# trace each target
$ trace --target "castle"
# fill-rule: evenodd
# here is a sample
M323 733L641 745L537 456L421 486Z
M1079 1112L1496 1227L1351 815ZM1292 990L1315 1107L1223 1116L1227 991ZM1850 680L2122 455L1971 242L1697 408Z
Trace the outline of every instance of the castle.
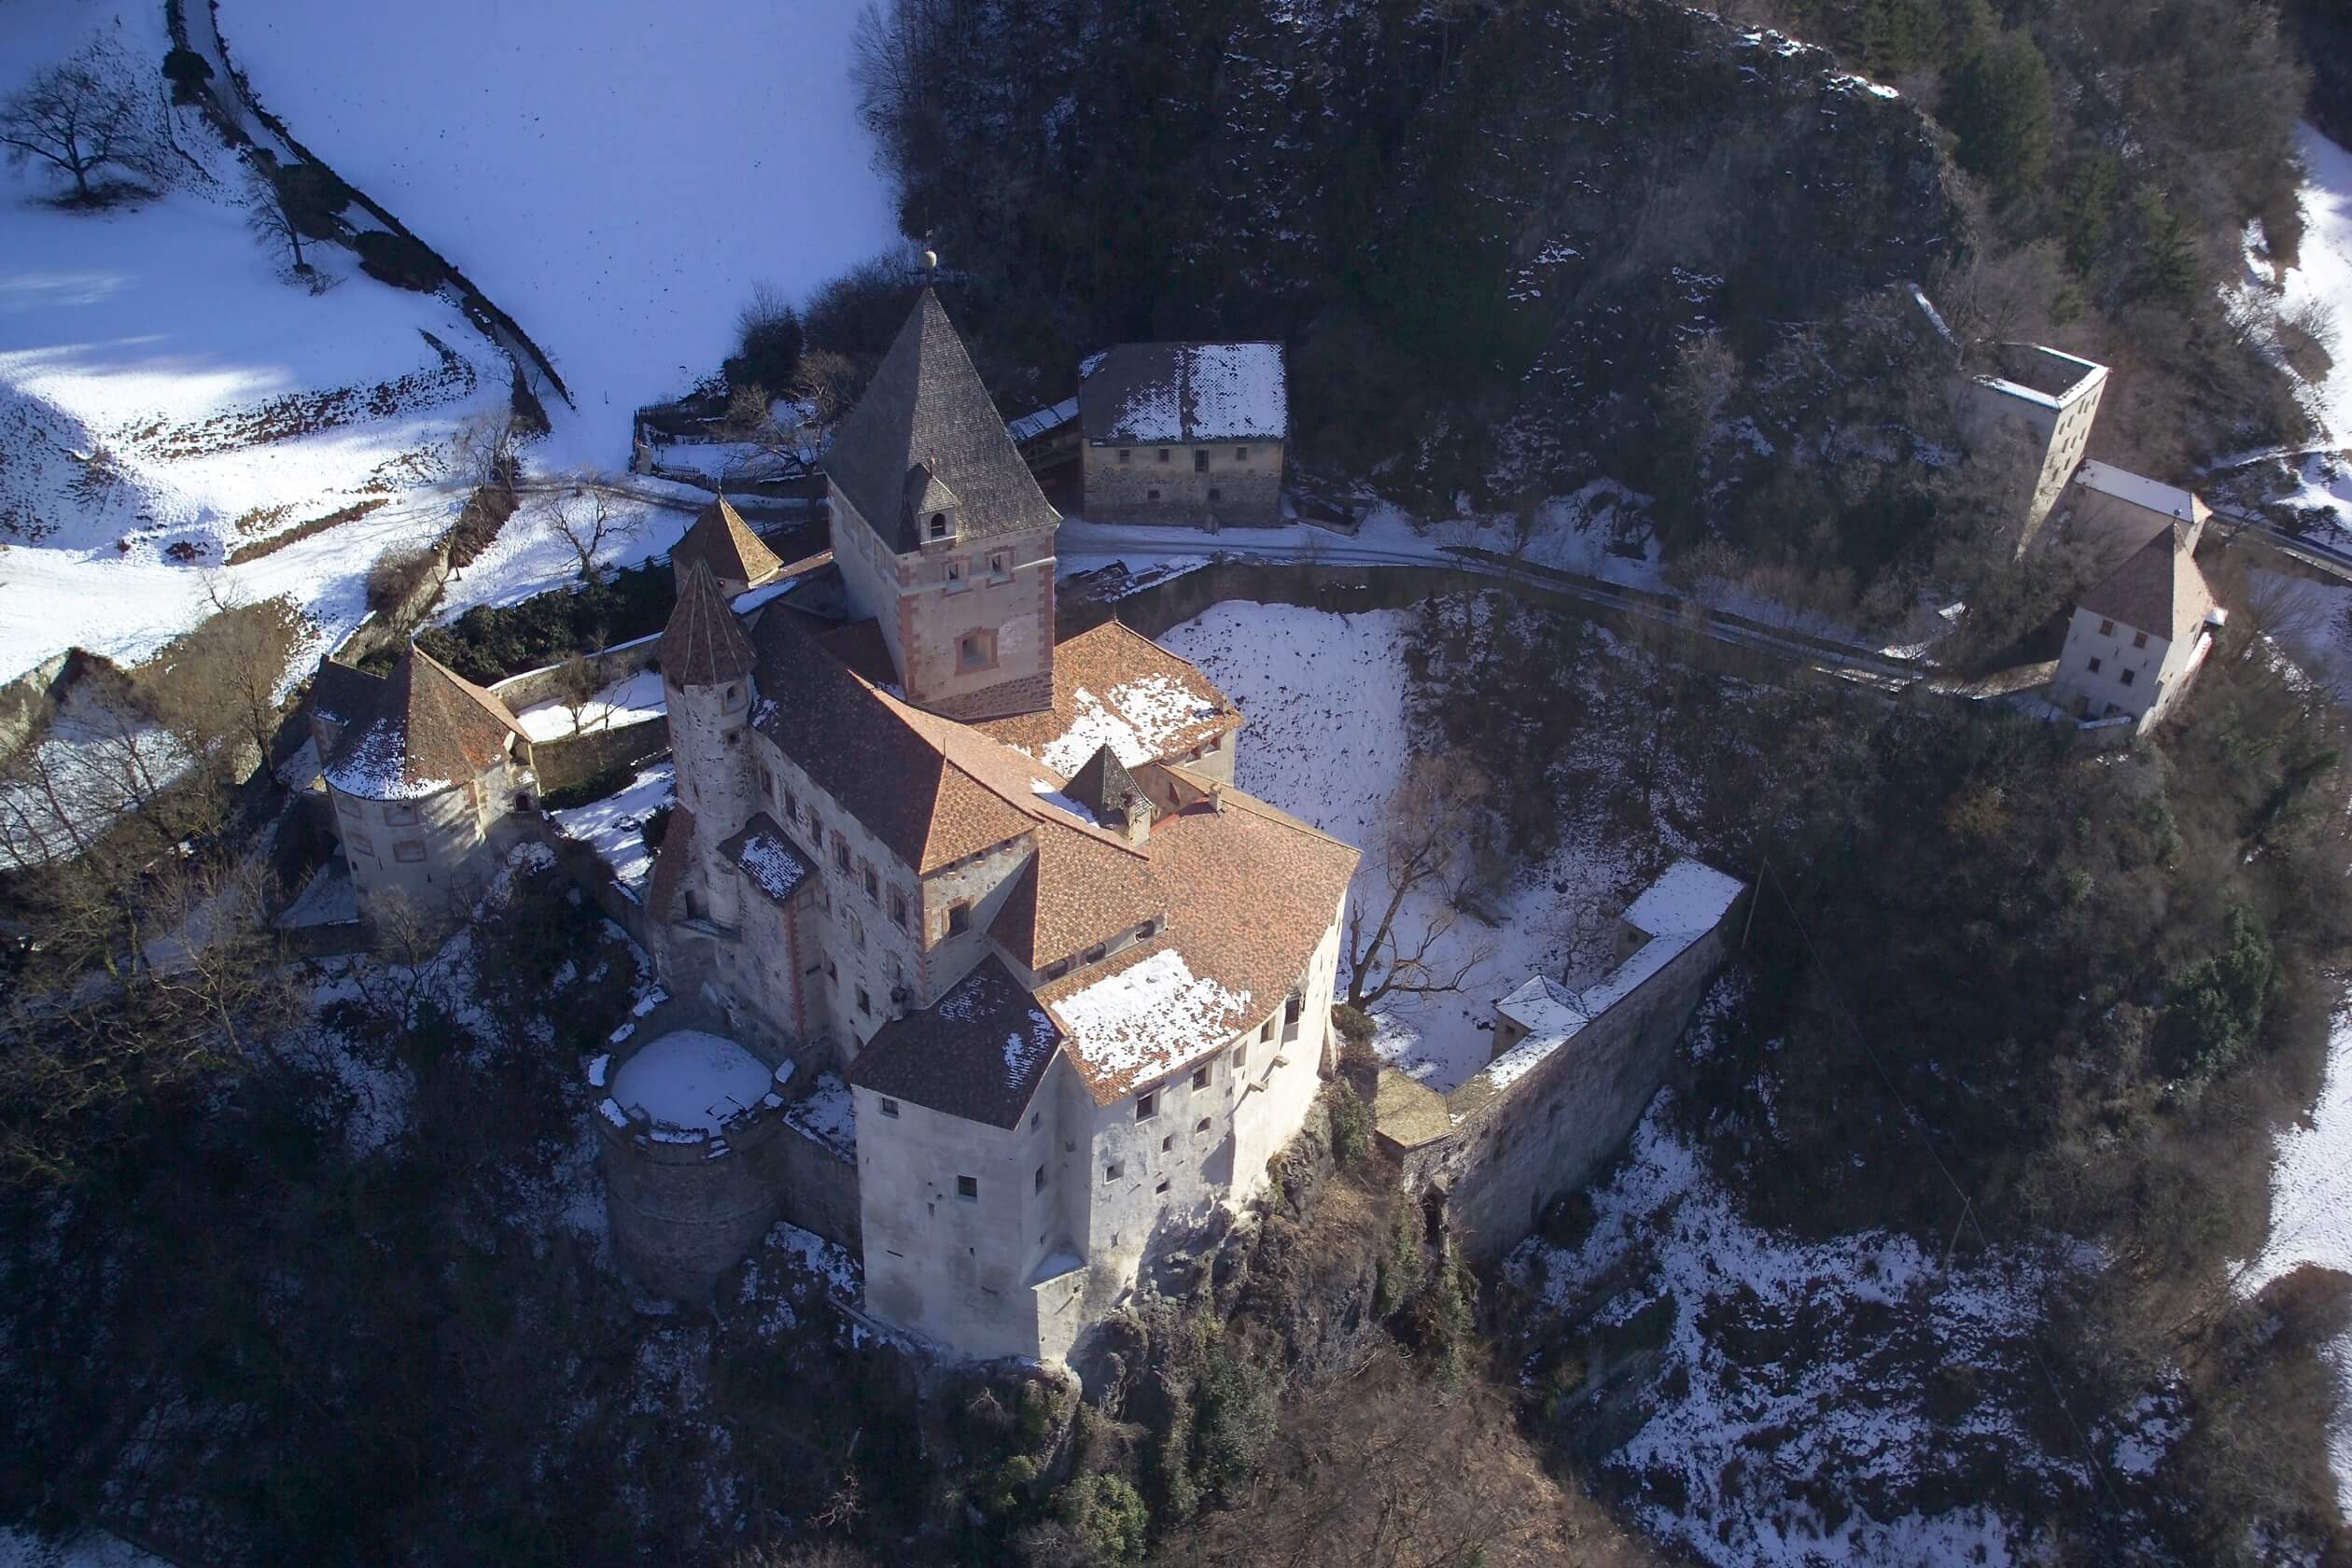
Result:
M843 1073L853 1103L857 1215L869 1314L962 1354L1057 1360L1131 1288L1145 1263L1256 1193L1272 1156L1303 1124L1334 1053L1329 1013L1354 850L1231 787L1241 715L1197 669L1115 623L1056 641L1054 538L1059 519L1019 458L939 301L925 289L827 460L836 581L729 598L774 568L720 502L680 554L680 597L659 644L677 783L644 911L664 985L712 1011L768 1067ZM830 617L808 609L827 591L840 601Z

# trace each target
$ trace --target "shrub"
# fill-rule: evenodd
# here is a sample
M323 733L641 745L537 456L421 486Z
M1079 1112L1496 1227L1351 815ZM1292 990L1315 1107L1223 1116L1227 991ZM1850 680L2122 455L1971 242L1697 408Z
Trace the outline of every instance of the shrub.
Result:
M726 379L731 386L778 389L789 386L798 368L805 337L801 319L773 285L763 283L755 286L751 299L737 315L738 352L722 362Z
M867 260L820 287L808 303L803 323L805 347L831 351L853 359L876 357L886 351L906 316L909 273L902 257L888 251Z
M1067 1494L1066 1507L1069 1525L1099 1561L1113 1563L1139 1562L1148 1543L1149 1511L1130 1483L1115 1476L1095 1475L1077 1482Z
M2259 1031L2273 968L2274 949L2267 932L2245 905L2233 906L2225 919L2224 946L2188 973L2175 990L2165 1014L2163 1034L2168 1067L2176 1075L2200 1081L2225 1068Z
M438 568L437 553L429 549L419 547L386 553L370 569L367 580L367 602L370 611L380 616L391 616L406 604Z
M199 102L204 85L210 81L214 74L208 63L197 51L182 47L175 47L167 52L163 63L163 75L172 84L172 97L175 104L192 105Z
M2051 135L2051 90L2047 63L2031 38L2023 33L2012 33L1981 45L1963 59L1953 75L1948 114L1959 139L1957 161L2008 193L2021 192L2035 182L2048 155Z
M1335 1081L1325 1092L1331 1126L1333 1156L1337 1164L1345 1168L1365 1156L1369 1147L1370 1117L1365 1105L1352 1087L1343 1081Z
M350 243L365 273L396 287L428 293L437 289L446 277L446 266L426 245L410 235L384 231L367 231L352 235Z

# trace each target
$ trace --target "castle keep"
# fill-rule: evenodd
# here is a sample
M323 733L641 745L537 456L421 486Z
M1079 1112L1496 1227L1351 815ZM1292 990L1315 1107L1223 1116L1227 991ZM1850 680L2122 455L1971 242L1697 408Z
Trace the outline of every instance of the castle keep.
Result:
M958 1352L1056 1359L1128 1292L1145 1260L1250 1198L1307 1114L1331 1055L1330 1001L1353 849L1230 787L1241 717L1199 670L1113 623L1056 644L1053 511L1019 458L939 301L926 289L828 461L837 580L729 600L769 565L749 558L723 586L704 553L689 553L661 651L678 789L646 899L656 959L670 993L703 1006L777 1079L846 1078L868 1311ZM784 1093L728 1089L740 1113L663 1116L649 1100L699 1090L689 1060L678 1077L638 1067L639 1104L607 1099L608 1158L737 1160L733 1129L764 1131ZM616 1181L615 1236L640 1266L661 1239L644 1233L651 1166Z

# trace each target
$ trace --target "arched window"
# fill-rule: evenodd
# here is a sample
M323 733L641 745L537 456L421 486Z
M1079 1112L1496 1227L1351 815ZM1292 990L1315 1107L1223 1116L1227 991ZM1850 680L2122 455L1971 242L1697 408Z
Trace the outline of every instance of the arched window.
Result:
M947 518L945 512L933 512L928 520L928 537L932 539L941 539L947 537L948 529Z

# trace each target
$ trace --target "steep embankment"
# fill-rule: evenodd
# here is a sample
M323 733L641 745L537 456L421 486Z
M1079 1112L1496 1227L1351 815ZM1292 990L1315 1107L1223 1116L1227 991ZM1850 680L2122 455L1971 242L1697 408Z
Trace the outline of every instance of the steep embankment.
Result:
M1417 5L1208 0L1159 8L1133 26L1092 0L1055 0L1003 29L963 26L978 0L902 5L898 54L924 91L873 99L908 216L937 226L942 254L978 277L968 306L1003 362L1048 366L1043 394L1060 395L1081 352L1117 338L1262 334L1290 342L1293 422L1308 455L1369 468L1402 452L1429 492L1560 493L1656 423L1650 398L1693 329L1715 327L1752 345L1893 279L1919 276L1951 246L1956 217L1928 127L1894 91L1840 73L1828 53L1663 3L1511 7L1471 16Z

